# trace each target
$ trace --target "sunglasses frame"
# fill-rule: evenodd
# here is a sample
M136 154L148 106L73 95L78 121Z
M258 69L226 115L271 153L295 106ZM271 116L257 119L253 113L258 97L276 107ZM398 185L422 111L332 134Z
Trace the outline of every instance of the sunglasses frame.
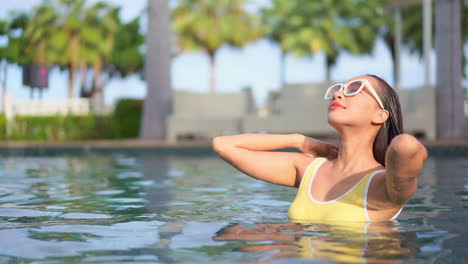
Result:
M325 100L329 100L333 98L333 95L327 97L327 96L332 88L338 85L341 87L335 92L342 90L343 90L344 95L347 96L353 96L357 94L362 91L366 86L368 89L377 101L382 109L385 109L382 102L377 94L377 93L371 83L366 79L356 79L358 80L354 80L347 83L338 83L331 86L327 89L324 98ZM362 83L360 87L355 91L357 92L350 93L346 93L347 89L346 88L351 84L359 81Z

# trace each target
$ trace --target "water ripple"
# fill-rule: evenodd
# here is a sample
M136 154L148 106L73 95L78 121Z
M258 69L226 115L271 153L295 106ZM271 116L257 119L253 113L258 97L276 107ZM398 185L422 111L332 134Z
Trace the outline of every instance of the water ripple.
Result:
M290 223L287 217L288 208L295 195L295 189L273 185L251 179L216 157L182 157L158 155L129 156L113 155L91 156L0 158L0 262L75 263L92 262L234 263L259 262L300 262L305 260L354 263L390 261L424 263L442 259L451 259L456 263L467 257L465 236L468 225L466 221L467 169L466 158L440 159L430 158L421 176L417 194L403 210L399 220L382 225L359 226L357 229L341 225L317 223L306 224Z

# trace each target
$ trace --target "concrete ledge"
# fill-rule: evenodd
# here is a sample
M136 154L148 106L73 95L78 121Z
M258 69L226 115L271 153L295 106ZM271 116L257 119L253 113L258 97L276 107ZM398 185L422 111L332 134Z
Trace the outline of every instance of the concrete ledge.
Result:
M211 146L211 140L187 140L174 142L170 142L161 140L134 140L108 140L86 141L54 142L34 142L20 141L0 142L0 156L8 157L9 156L40 156L95 155L113 155L117 154L138 156L143 155L187 155L191 156L196 155L216 155ZM468 156L468 139L457 140L421 141L427 147L430 156L447 157L463 157ZM325 141L335 144L339 144L338 140L330 139ZM284 151L298 151L294 149L287 149Z
M442 146L449 147L453 146L460 147L468 147L468 138L464 139L450 140L421 140L421 142L426 146L430 146L428 147L435 146Z
M75 141L40 142L28 141L0 141L0 148L39 148L43 147L48 148L95 148L155 148L163 147L168 148L203 147L211 147L211 139L197 140L181 140L174 142L162 140L149 140L129 139L127 140L97 140ZM452 146L461 147L468 147L468 138L464 139L450 140L420 140L426 146L443 146L448 147ZM340 143L338 139L329 138L324 140L335 144Z
M17 149L30 148L162 148L160 147L169 148L205 147L211 147L211 140L181 140L176 142L172 142L161 140L145 140L131 139L129 140L100 140L78 141L54 142L43 142L21 141L0 141L0 149L13 148L11 149L19 148Z

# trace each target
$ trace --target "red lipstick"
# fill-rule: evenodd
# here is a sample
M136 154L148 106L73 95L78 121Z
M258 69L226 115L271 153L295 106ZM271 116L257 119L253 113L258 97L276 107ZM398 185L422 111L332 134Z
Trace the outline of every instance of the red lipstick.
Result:
M329 107L329 109L334 109L341 108L346 109L346 107L342 105L335 101L331 103Z

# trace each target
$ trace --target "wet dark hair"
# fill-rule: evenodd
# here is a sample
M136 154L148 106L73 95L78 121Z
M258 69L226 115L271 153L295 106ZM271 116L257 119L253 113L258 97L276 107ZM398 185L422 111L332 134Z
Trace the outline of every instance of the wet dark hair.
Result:
M385 110L389 111L389 117L386 121L381 127L373 143L373 154L376 161L385 166L385 157L386 151L392 139L398 135L404 133L403 126L401 106L399 100L398 94L396 92L386 81L379 77L375 75L369 74L364 75L370 77L377 81L379 87L375 87L378 95L381 100Z

